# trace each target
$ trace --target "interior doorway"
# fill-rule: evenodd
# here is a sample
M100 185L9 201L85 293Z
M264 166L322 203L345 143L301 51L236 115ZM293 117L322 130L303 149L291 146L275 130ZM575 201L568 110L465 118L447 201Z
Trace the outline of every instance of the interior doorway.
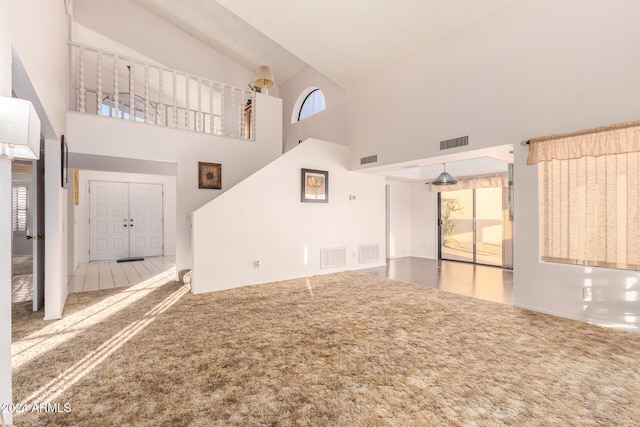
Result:
M44 259L45 255L44 244L44 210L45 206L44 197L44 139L41 137L39 160L12 160L11 222L12 236L12 276L11 280L12 294L12 302L32 301L34 311L38 311L44 303Z
M438 193L439 219L439 258L443 260L450 260L510 268L511 251L511 223L508 212L508 189L500 187L445 191Z
M89 188L89 260L91 261L163 255L163 184L130 183L98 181L89 181Z

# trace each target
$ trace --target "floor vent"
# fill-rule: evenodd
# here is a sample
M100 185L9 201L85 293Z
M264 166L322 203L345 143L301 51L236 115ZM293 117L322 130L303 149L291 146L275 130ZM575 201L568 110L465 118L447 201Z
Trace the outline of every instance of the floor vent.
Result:
M367 244L363 245L359 245L359 249L358 251L359 255L358 259L359 263L364 263L378 261L380 258L380 251L379 244Z
M360 163L361 165L370 163L374 163L378 161L377 156L378 155L370 155L372 156L363 157L360 159Z
M321 269L328 268L340 267L346 265L346 247L337 247L335 248L321 248L321 256L320 267Z
M456 147L465 146L469 144L468 137L469 136L462 136L464 137L460 137L443 141L440 142L440 150L444 150L449 149Z

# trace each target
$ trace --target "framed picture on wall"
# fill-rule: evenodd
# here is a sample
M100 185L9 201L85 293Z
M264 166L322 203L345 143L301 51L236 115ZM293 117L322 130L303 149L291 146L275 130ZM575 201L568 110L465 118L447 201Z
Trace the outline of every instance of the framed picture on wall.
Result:
M221 189L221 164L214 163L198 162L198 188L203 189Z
M314 203L328 203L329 199L329 188L328 171L306 169L302 169L301 184L301 202Z

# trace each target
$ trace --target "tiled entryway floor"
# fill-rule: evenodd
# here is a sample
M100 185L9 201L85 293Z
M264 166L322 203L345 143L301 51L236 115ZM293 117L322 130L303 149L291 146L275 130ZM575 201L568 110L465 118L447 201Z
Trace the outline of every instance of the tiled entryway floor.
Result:
M158 275L166 275L168 280L172 280L175 275L175 255L165 257L152 257L146 258L142 261L123 262L119 264L116 260L106 261L98 261L79 264L75 273L71 276L68 284L69 293L133 286ZM12 302L22 302L32 300L33 296L33 274L21 274L12 276Z
M155 276L167 272L169 269L175 275L175 257L150 257L140 261L123 262L119 263L115 260L105 261L96 261L88 263L80 263L75 273L71 278L69 284L69 293L116 288L121 287L127 287L138 284Z

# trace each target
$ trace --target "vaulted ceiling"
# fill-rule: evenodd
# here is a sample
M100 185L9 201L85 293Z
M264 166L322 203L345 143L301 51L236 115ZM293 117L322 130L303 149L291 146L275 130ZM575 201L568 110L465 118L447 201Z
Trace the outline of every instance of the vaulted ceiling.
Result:
M372 75L476 24L499 12L516 0L218 0L135 0L136 2L250 69L256 69L261 63L272 66L279 86L309 65L345 88L355 85L363 76Z

